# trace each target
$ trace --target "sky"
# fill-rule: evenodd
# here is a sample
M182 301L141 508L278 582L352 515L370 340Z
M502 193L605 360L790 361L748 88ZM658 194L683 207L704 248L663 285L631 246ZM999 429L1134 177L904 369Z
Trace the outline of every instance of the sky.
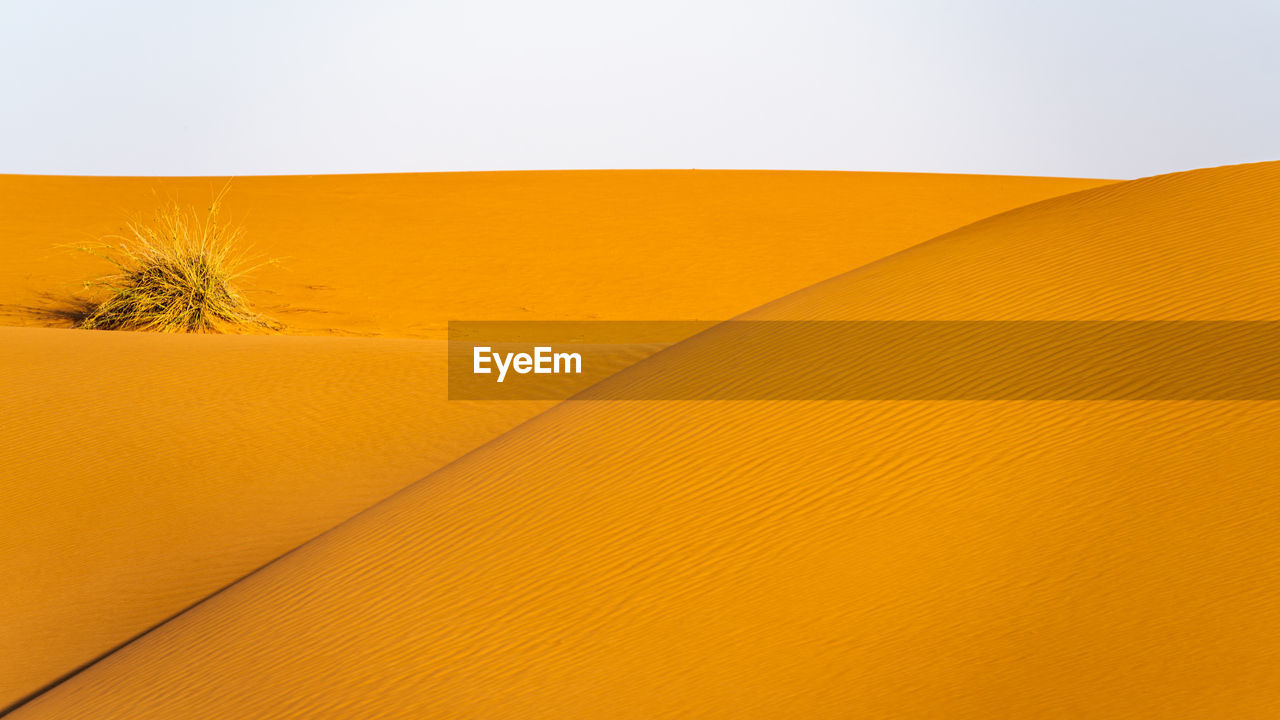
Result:
M1273 0L1158 1L1112 0L731 0L537 0L458 0L450 2L122 1L0 0L0 173L123 175L223 175L610 168L718 168L898 171L1129 178L1214 165L1280 159L1280 3Z

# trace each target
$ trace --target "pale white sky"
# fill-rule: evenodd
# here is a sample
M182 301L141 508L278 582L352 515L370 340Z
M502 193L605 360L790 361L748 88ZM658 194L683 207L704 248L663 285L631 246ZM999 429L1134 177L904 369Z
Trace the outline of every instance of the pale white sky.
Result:
M635 0L457 0L450 2L225 1L221 2L0 0L0 173L167 175L656 167L882 170L1130 177L1195 167L1280 158L1280 1L988 0L946 2L942 0Z

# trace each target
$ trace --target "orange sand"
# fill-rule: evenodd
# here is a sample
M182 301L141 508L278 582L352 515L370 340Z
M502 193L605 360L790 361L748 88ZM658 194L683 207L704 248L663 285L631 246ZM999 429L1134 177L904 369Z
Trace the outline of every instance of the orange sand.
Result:
M0 327L0 469L0 555L8 582L0 594L0 708L27 695L537 413L544 405L446 402L440 342L431 339L177 336ZM244 224L258 253L283 261L257 274L251 298L299 334L380 335L438 338L448 319L669 319L724 318L985 216L1054 195L1099 185L1100 181L886 174L705 172L577 172L246 178L232 182L228 214ZM1 320L12 325L49 325L48 311L105 267L93 258L56 247L117 232L128 213L146 213L161 200L203 203L225 180L81 178L0 176ZM602 471L595 479L608 488L615 471ZM465 515L445 524L463 530Z
M289 324L291 334L354 334L442 338L447 320L602 319L720 320L982 217L1041 199L1103 184L1096 180L875 173L689 171L456 173L242 178L230 180L225 217L243 225L256 255L280 261L254 274L250 296L260 308ZM56 299L78 292L81 281L111 268L93 257L58 247L121 232L129 215L146 215L167 199L203 207L228 179L79 178L0 175L0 236L7 259L0 267L0 320L9 325L48 325L37 310L57 307Z
M531 718L1268 718L1280 707L1279 647L1280 543L1280 406L1264 402L902 402L563 403L431 475L103 660L15 713L14 718L412 718L435 717ZM1208 170L1119 184L1033 205L966 228L764 306L749 316L760 318L1280 319L1280 163ZM671 370L717 361L714 331L636 365L663 364Z

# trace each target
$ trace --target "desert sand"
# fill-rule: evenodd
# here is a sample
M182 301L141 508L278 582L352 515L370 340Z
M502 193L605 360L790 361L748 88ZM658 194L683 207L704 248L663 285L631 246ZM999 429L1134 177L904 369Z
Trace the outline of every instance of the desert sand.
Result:
M577 402L554 406L266 566L19 708L13 718L571 717L1154 718L1269 718L1280 705L1277 669L1280 530L1280 411L1274 403L1245 401L973 402ZM940 319L1275 320L1280 313L1280 163L1210 169L1102 186L994 215L797 291L744 314L755 319ZM717 362L714 329L641 362L604 383Z
M1106 181L1019 177L869 173L689 171L587 171L214 178L89 178L0 176L0 197L6 198L0 233L9 256L0 269L0 316L5 325L46 326L52 322L46 313L105 268L100 260L59 246L89 242L123 231L124 221L170 201L203 208L216 193L226 188L226 218L243 226L254 257L279 261L256 272L247 285L256 307L288 324L290 333L444 338L447 320L600 319L720 320L985 216L1052 196L1099 185Z
M499 173L243 178L230 181L227 214L245 227L256 254L280 260L253 275L249 295L261 310L289 324L284 336L184 336L70 330L58 313L88 279L107 270L99 260L60 246L95 241L165 201L204 204L228 179L83 178L0 176L0 241L8 259L0 268L0 444L0 555L10 582L0 594L0 707L19 702L232 583L263 566L327 531L349 535L345 521L412 484L480 447L472 468L414 486L501 491L487 476L501 466L502 449L535 433L502 434L547 409L546 403L458 403L445 400L442 336L449 319L724 319L988 216L1040 200L1106 184L1088 180L854 173L638 172ZM504 601L484 574L468 579L463 555L417 543L382 559L413 577L379 576L347 587L353 600L388 601L387 585L463 573L435 591L473 600L474 621L491 625L529 602L517 581ZM290 713L281 698L305 689L302 676L259 674L258 660L242 653L218 670L224 702L173 709L176 716ZM484 510L440 510L437 529L457 543L491 526L547 519L547 541L558 542L557 511L585 512L583 533L610 519L609 511L578 502L542 509L546 501L498 494ZM296 616L303 627L268 618L273 599L245 599L242 625L224 631L267 642L280 627L281 650L298 641L289 628L324 646L340 630L324 620L378 623L377 614ZM591 476L565 465L565 479L622 491L646 466L610 467L643 444L623 417ZM388 617L384 633L356 643L359 662L415 622L437 623L428 592ZM418 672L452 673L448 652L433 672L426 658L445 649L428 643L389 666L364 668L380 684ZM507 672L505 660L483 654L496 639L467 648L478 626L456 625L453 652L473 653L482 676ZM490 715L490 696L417 683L440 702ZM325 552L308 545L302 556L330 553L334 570L351 569L366 540L344 539ZM341 683L316 696L316 711L342 716L359 693L340 699ZM695 449L692 440L672 446L667 471L699 481L698 460L682 471L680 458ZM534 651L527 625L511 627L510 663ZM89 703L108 717L133 686L113 679L118 688ZM511 562L542 544L525 536L490 561ZM90 698L73 690L97 676L89 673L49 697L48 704ZM420 700L396 710L394 695L357 713L414 713ZM232 696L241 681L261 705L253 711ZM565 423L579 408L539 421L575 434ZM398 499L412 516L433 510L416 499ZM788 499L757 496L762 514ZM227 605L221 594L194 618ZM152 654L130 644L120 659ZM305 657L303 665L280 665L279 672L308 672ZM22 712L62 712L33 703ZM597 580L610 587L607 562ZM637 572L650 561L636 554Z

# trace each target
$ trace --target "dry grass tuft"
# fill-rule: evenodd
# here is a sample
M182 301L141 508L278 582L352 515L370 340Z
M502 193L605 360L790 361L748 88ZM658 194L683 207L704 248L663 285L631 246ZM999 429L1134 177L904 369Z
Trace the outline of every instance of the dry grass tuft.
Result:
M281 329L282 325L253 311L235 283L263 263L246 268L244 254L235 248L243 229L219 221L220 195L203 216L173 204L158 211L151 223L130 222L128 235L114 245L82 246L78 248L104 259L117 266L119 272L84 284L110 293L104 299L93 302L77 326L88 329L205 333L260 332Z

